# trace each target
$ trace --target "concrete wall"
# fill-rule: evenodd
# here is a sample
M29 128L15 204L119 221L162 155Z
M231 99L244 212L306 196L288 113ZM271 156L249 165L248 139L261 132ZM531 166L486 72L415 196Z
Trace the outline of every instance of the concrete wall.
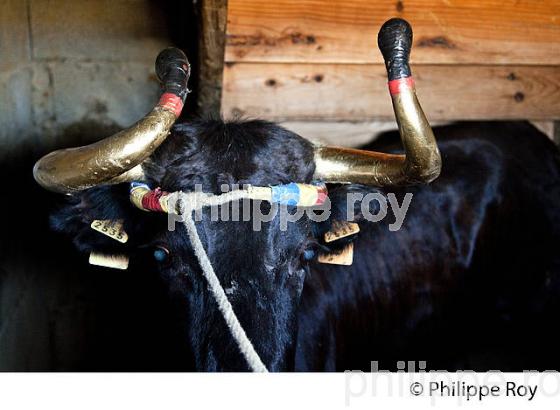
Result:
M131 124L149 110L157 97L158 86L153 67L155 55L169 43L164 16L155 2L144 0L0 0L0 158L23 148L32 147L39 150L59 145L62 141L68 145L68 131L79 139L78 131L86 124L97 124L111 128L119 128ZM86 135L82 138L101 138L91 135Z
M0 0L0 168L3 180L2 199L10 193L25 201L15 207L2 201L0 214L4 217L0 231L0 370L38 370L61 369L70 370L80 368L87 350L86 335L90 333L92 310L87 301L91 296L91 280L112 281L111 277L89 272L86 263L75 254L67 240L57 239L48 227L48 212L33 213L33 219L23 215L26 209L48 208L49 202L59 200L37 189L31 178L31 166L38 155L55 147L72 145L102 138L136 121L151 109L158 96L158 86L153 67L156 54L170 43L165 17L157 2L145 0Z

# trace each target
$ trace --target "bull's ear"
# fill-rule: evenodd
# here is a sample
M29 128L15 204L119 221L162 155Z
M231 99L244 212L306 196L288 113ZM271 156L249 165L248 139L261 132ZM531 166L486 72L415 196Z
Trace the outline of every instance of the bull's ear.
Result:
M130 203L127 184L111 186L100 186L73 195L51 215L50 222L52 228L70 237L78 250L85 252L96 251L102 251L113 252L118 250L122 251L129 247L129 241L122 243L93 229L91 225L96 220L105 220L122 221L124 231L132 238L135 230L134 211Z

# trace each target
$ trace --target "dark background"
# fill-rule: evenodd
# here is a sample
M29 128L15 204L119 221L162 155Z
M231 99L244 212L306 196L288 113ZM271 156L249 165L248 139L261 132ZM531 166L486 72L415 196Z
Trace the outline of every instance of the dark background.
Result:
M0 370L173 370L182 365L181 353L175 350L174 344L182 340L171 325L164 296L153 276L135 273L133 266L126 271L96 268L87 264L87 256L77 254L69 239L50 231L49 216L64 200L62 196L46 192L33 181L32 172L34 162L51 149L78 145L104 138L140 119L157 101L159 90L153 67L156 55L164 47L174 45L185 50L192 64L191 91L184 112L186 116L195 115L198 86L197 6L188 1L109 1L87 2L63 1L2 1L0 5L0 174L3 178L0 193L0 212L2 219L0 233Z

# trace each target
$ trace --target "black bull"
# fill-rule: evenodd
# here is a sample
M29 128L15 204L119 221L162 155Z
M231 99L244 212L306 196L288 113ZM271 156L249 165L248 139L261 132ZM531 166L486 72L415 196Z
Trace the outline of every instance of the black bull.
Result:
M516 357L511 364L517 370L527 362L536 367L559 362L551 339L558 307L558 250L560 246L560 180L558 151L552 142L527 123L467 123L435 128L443 164L441 177L428 186L384 190L359 185L329 185L332 216L326 223L311 223L307 218L289 224L287 232L280 232L277 218L254 233L251 222L211 222L207 214L197 226L206 251L242 325L269 370L324 370L369 369L373 359L393 369L398 360L427 360L430 367L491 369L496 352ZM184 347L197 370L248 370L209 292L182 225L174 232L167 231L167 215L139 211L130 204L126 184L109 187L96 187L75 196L51 218L54 228L70 235L78 249L130 254L133 268L161 276L176 306L177 319L184 328ZM293 181L310 182L314 167L310 143L275 124L257 121L224 124L215 120L175 126L172 136L155 152L148 174L151 183L168 191L191 190L200 183L205 191L219 193L220 184L277 185ZM401 202L406 191L414 194L401 230L390 232L391 215L375 224L356 216L362 231L353 237L327 244L321 240L332 219L344 219L347 192L394 192ZM93 219L122 219L131 240L124 246L90 229ZM343 247L348 240L355 243L353 266L318 264L317 255ZM384 152L388 136L371 148ZM536 356L550 360L541 363Z

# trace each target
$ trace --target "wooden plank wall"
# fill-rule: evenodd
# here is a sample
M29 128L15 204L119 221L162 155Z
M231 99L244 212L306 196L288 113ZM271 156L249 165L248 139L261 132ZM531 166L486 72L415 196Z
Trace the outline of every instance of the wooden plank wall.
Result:
M551 120L560 118L560 0L554 0L302 0L229 0L228 7L222 102L222 111L225 116L241 115L288 121L371 121L392 119L390 100L386 88L385 70L376 43L377 32L386 19L397 16L407 19L414 28L414 45L411 59L419 96L430 120L439 121L466 119L517 119Z

